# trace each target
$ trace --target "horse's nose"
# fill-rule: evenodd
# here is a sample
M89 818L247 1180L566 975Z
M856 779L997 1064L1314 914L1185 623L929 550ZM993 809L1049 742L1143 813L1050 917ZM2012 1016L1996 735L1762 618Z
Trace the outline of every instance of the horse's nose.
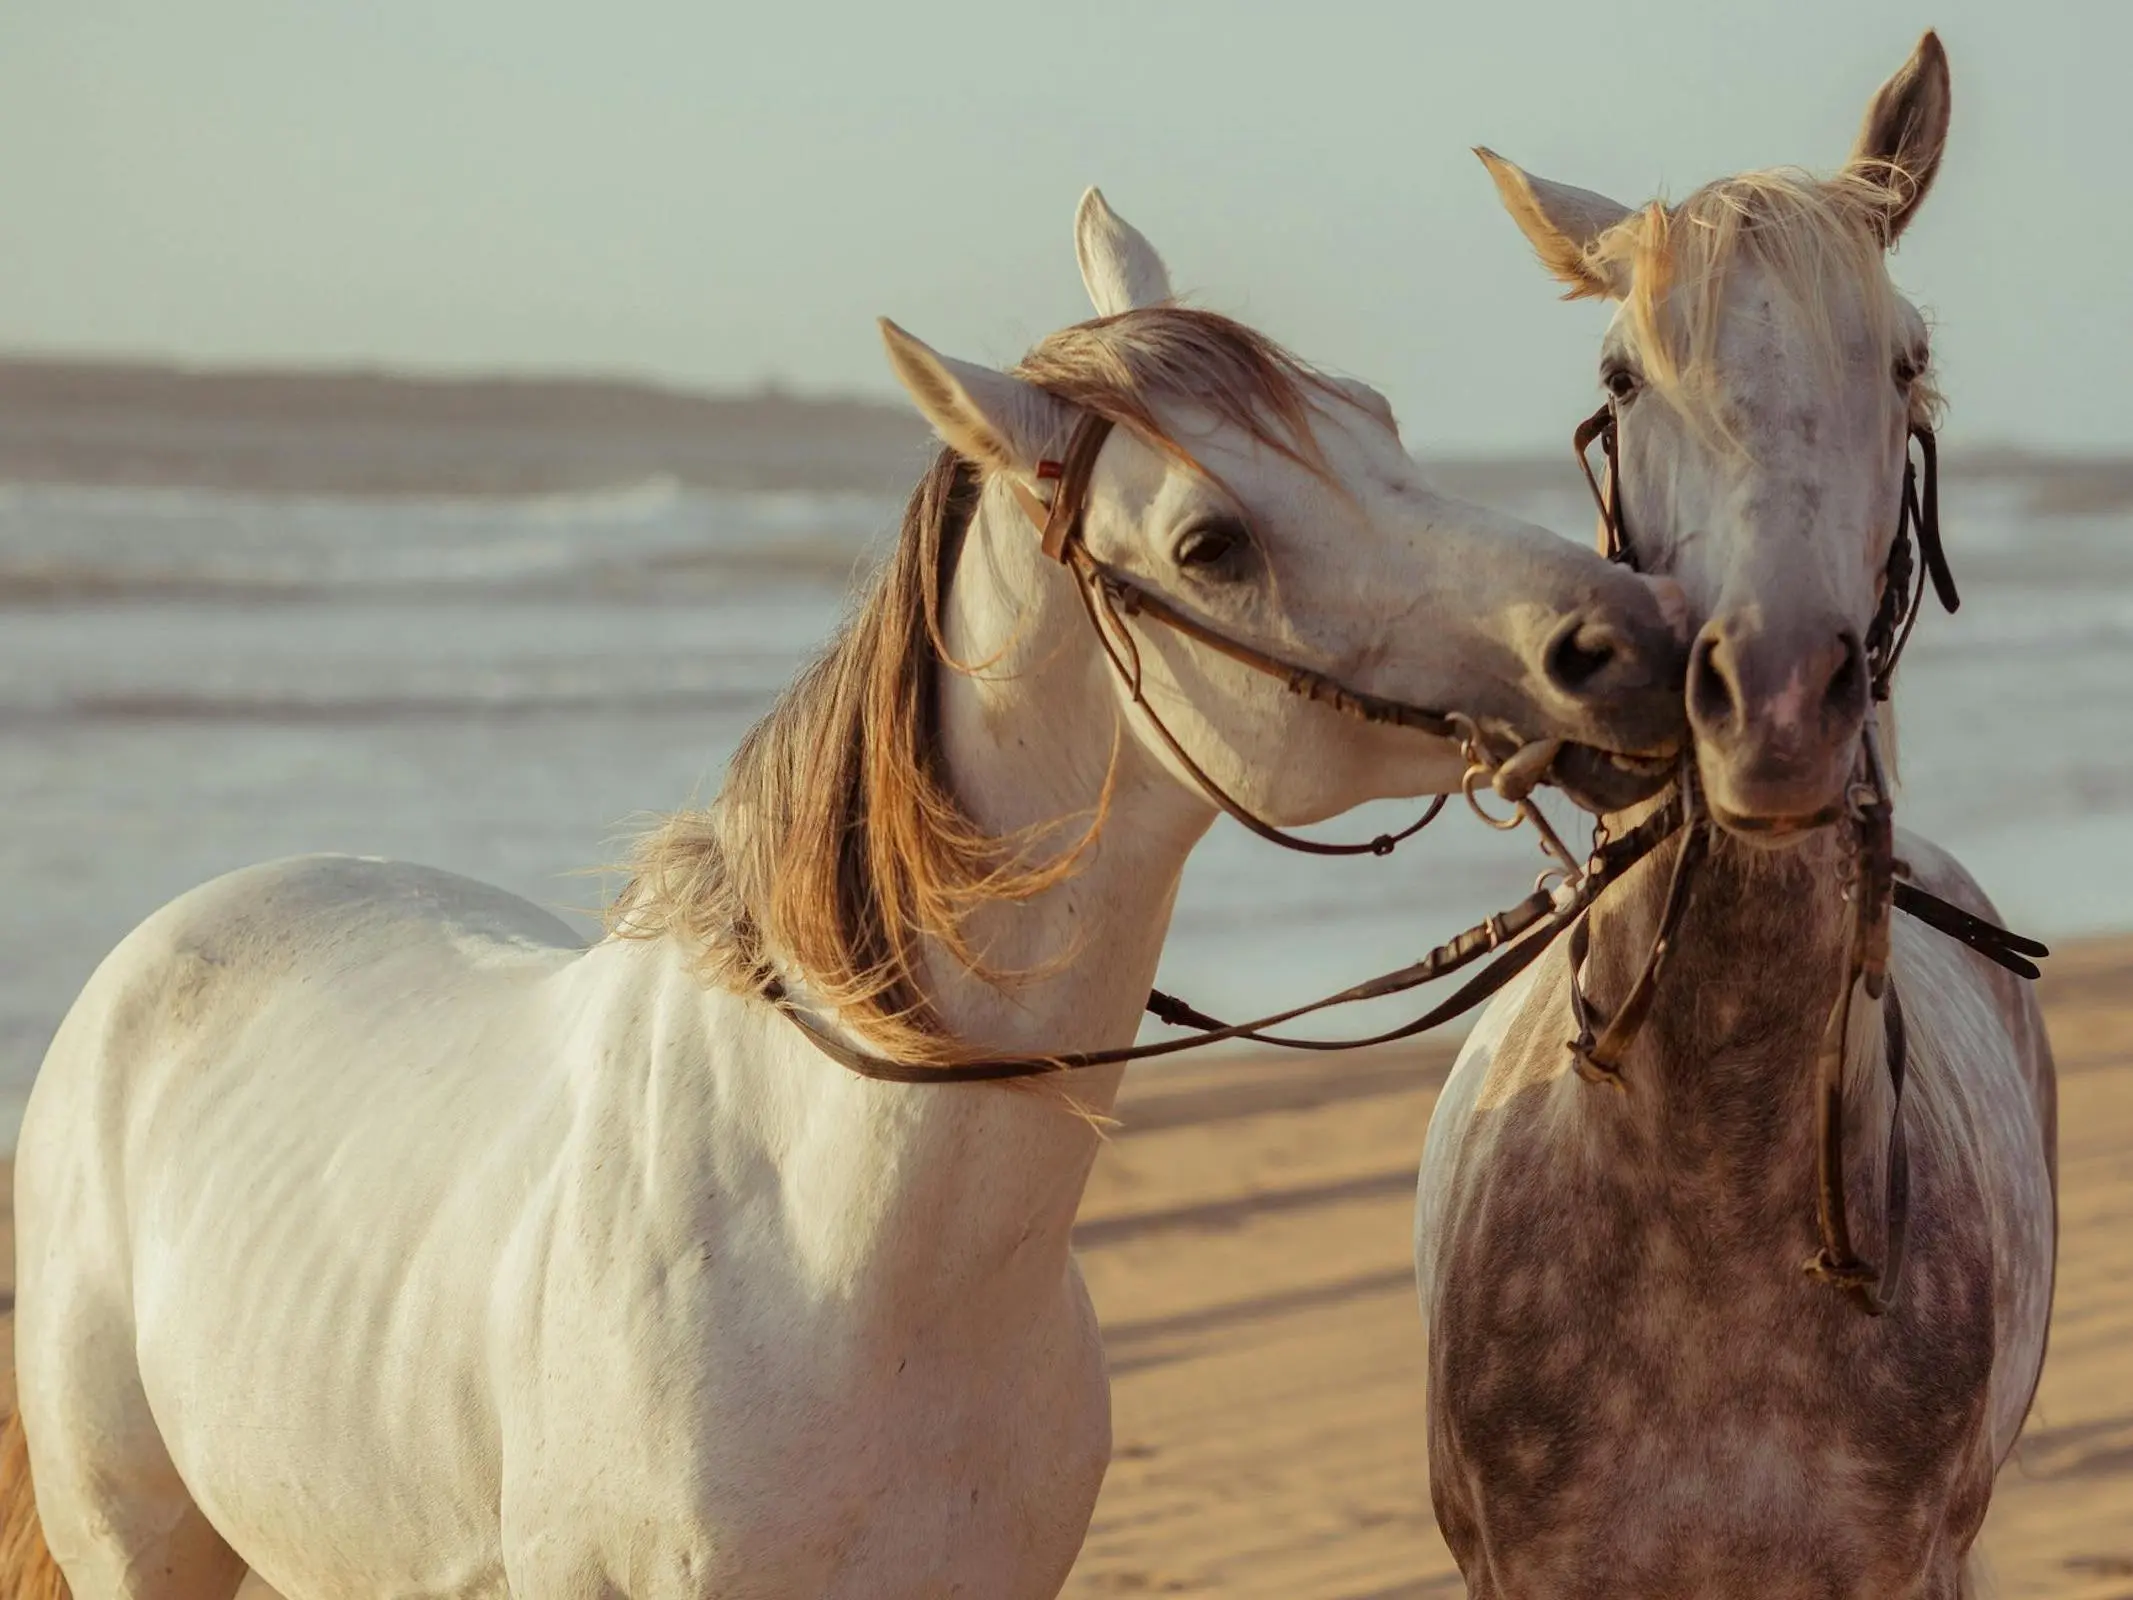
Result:
M1686 697L1689 723L1697 741L1707 785L1720 808L1742 817L1801 817L1828 812L1849 776L1854 744L1869 708L1867 663L1857 629L1832 621L1773 629L1752 613L1728 612L1712 619L1699 633L1690 651Z
M1571 613L1557 625L1542 652L1541 668L1548 685L1571 699L1592 700L1655 687L1670 690L1679 686L1685 632L1685 605L1678 586L1669 579L1652 580L1632 576L1624 600Z
M1857 731L1866 709L1867 676L1864 651L1857 631L1847 626L1829 631L1816 643L1792 644L1749 626L1737 614L1716 618L1701 630L1690 653L1687 688L1689 719L1698 739L1720 744L1755 736L1804 745L1848 739Z
M1643 580L1625 573L1620 588L1611 587L1602 601L1570 612L1551 630L1539 655L1540 676L1582 739L1616 751L1655 752L1678 746L1682 730L1681 697L1683 642L1662 596Z
M1625 660L1634 650L1621 629L1611 620L1589 615L1567 618L1554 633L1543 654L1543 670L1551 686L1575 699L1586 695L1611 674L1618 677Z

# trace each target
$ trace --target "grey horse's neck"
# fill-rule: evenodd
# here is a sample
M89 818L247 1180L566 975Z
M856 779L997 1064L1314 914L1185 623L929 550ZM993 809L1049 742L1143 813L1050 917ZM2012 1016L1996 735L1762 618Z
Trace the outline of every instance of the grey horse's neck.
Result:
M1689 886L1688 902L1650 1016L1624 1063L1631 1127L1664 1152L1670 1171L1731 1172L1739 1195L1755 1189L1754 1174L1771 1172L1788 1191L1801 1179L1813 1136L1813 1068L1830 1010L1847 969L1851 917L1839 885L1838 838L1828 830L1783 851L1760 850L1719 834ZM1660 914L1678 842L1660 851L1594 909L1585 990L1605 1011L1617 1006L1640 971Z

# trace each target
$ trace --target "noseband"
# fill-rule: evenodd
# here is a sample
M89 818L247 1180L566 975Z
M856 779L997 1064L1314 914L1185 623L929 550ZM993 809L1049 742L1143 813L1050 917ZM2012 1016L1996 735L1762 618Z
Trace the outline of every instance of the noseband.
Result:
M1872 706L1864 724L1854 776L1834 817L1850 822L1843 838L1842 888L1853 912L1846 971L1823 1031L1817 1057L1816 1194L1820 1249L1804 1264L1807 1273L1849 1294L1863 1310L1878 1317L1895 1305L1908 1236L1908 1155L1902 1107L1908 1040L1900 1000L1888 970L1892 909L1900 909L2026 979L2040 975L2032 958L2049 954L2044 945L1994 925L1908 881L1908 867L1894 855L1892 791L1879 747L1875 710L1889 699L1895 669L1920 614L1928 578L1943 609L1954 613L1960 602L1940 533L1935 435L1915 421L1908 430L1918 457L1906 450L1902 497L1879 605L1865 640ZM1647 1019L1696 872L1709 852L1711 821L1699 802L1693 752L1685 756L1676 802L1684 830L1651 947L1625 1001L1602 1026L1583 984L1589 932L1582 918L1572 934L1570 995L1577 1033L1568 1046L1580 1077L1625 1091L1621 1060ZM1892 1092L1891 1127L1884 1169L1886 1252L1879 1272L1852 1247L1843 1177L1843 1076L1853 995L1860 989L1883 1005L1885 1059ZM1637 568L1622 508L1617 410L1609 401L1574 430L1574 451L1599 513L1599 550L1610 560ZM1606 461L1603 474L1595 477L1588 454L1596 440Z

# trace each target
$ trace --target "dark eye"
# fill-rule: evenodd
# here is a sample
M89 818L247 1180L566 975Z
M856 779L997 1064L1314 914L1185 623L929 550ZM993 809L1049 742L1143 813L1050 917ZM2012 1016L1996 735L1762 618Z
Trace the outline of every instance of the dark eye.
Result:
M1892 375L1897 386L1904 389L1910 388L1923 373L1928 363L1927 353L1923 349L1900 352L1894 359Z
M1182 569L1207 573L1232 565L1248 544L1248 533L1242 524L1233 519L1217 518L1194 524L1180 537L1173 549L1173 561Z
M1640 381L1636 373L1625 366L1611 366L1603 371L1601 381L1607 393L1617 402L1625 402L1634 397L1640 386Z

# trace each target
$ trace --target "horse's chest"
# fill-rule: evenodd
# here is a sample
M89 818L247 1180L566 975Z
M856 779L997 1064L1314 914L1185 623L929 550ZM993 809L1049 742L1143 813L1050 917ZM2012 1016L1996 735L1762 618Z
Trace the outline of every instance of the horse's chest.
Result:
M805 1315L795 1307L772 1319L742 1312L725 1293L669 1324L694 1331L693 1345L646 1333L642 1320L609 1349L607 1382L555 1384L542 1413L507 1426L505 1562L516 1572L594 1571L634 1596L717 1594L735 1600L813 1597L1051 1596L1077 1553L1108 1455L1109 1417L1101 1350L1076 1294L1062 1294L1060 1312L985 1345L954 1320Z
M759 1454L760 1474L714 1480L699 1512L677 1518L659 1531L648 1562L674 1581L645 1582L645 1558L639 1556L629 1585L631 1594L709 1594L782 1600L932 1600L938 1596L1011 1597L1046 1600L1062 1585L1083 1538L1107 1455L1003 1413L996 1429L901 1429L893 1441L849 1431L816 1437L798 1451Z
M1431 1325L1431 1451L1440 1522L1469 1570L1480 1552L1527 1575L1511 1592L1574 1592L1582 1579L1640 1573L1641 1593L1775 1592L1773 1574L1799 1574L1802 1594L1902 1593L1934 1559L1944 1527L1982 1509L1990 1478L1987 1405L1992 1353L1990 1256L1943 1237L1912 1256L1906 1305L1891 1317L1871 1320L1800 1271L1812 1247L1810 1203L1734 1208L1644 1169L1615 1186L1590 1172L1554 1183L1566 1164L1539 1156L1499 1163L1503 1179L1468 1199L1447 1243Z

